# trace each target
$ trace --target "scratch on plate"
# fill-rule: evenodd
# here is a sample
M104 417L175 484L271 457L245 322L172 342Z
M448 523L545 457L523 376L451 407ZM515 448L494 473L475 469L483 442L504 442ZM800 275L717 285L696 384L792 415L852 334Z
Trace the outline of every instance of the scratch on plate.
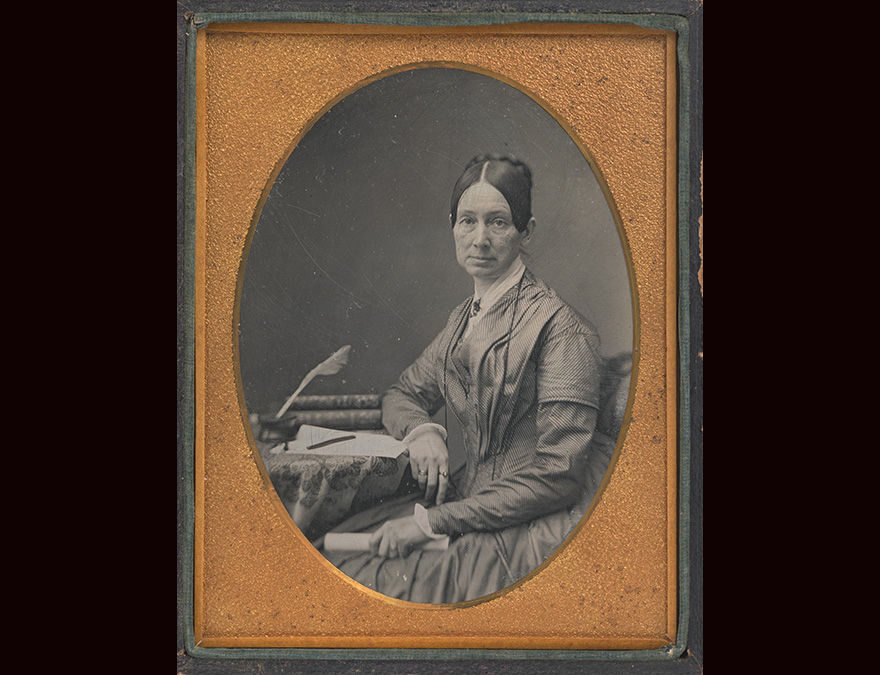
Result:
M362 277L374 292L379 299L381 303L401 321L412 330L417 333L420 331L412 324L391 305L381 294L375 287L367 274L361 274Z
M337 281L322 267L311 253L297 233L296 228L292 226L289 220L284 217L285 223L289 227L290 231L296 239L302 249L317 268L324 274L327 279L349 295L350 301L360 309L363 306L357 301L354 293Z

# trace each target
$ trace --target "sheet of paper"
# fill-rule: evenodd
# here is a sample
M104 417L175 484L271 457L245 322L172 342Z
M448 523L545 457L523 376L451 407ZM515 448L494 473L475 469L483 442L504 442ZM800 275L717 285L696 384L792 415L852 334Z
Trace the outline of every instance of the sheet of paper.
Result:
M298 431L296 439L287 443L287 452L303 454L319 454L337 456L372 456L396 458L407 448L403 443L388 435L338 430L303 424ZM275 454L285 451L284 444L279 444L270 451ZM324 444L335 439L341 439L337 442Z

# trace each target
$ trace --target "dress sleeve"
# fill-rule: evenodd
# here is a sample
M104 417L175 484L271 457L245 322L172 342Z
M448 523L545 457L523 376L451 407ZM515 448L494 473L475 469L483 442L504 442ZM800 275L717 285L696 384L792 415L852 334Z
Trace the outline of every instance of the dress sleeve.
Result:
M461 534L476 530L497 530L533 520L538 517L572 505L580 498L586 476L586 457L595 426L597 411L593 407L568 401L555 401L539 404L538 411L539 440L534 462L522 470L491 482L481 491L463 500L446 503L428 510L428 519L434 533Z
M439 380L443 365L442 332L402 374L398 381L382 397L382 422L389 433L398 440L402 439L419 425L431 422L431 418L444 404Z
M460 501L446 503L428 510L428 519L435 533L460 534L476 530L496 530L533 520L538 517L575 504L580 498L587 479L587 459L596 424L599 395L599 360L595 333L582 328L575 322L564 321L553 326L543 340L537 353L536 392L538 402L536 419L537 443L533 460L520 470L488 483L482 490Z

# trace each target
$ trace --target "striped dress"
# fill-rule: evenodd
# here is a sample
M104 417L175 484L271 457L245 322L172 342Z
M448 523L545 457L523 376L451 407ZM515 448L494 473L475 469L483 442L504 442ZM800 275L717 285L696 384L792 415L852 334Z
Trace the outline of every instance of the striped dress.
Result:
M470 298L453 311L445 328L382 398L383 424L392 435L400 439L446 405L462 428L467 463L453 478L453 487L444 504L427 508L432 531L452 536L447 551L416 551L404 558L383 559L366 554L324 553L327 558L349 576L369 588L398 599L423 603L452 603L475 599L497 592L532 572L561 544L586 511L608 466L615 441L595 431L599 400L600 361L597 335L594 328L527 269L520 282L493 305L464 339L471 302ZM372 531L388 519L411 514L418 494L383 503L342 523L336 531Z

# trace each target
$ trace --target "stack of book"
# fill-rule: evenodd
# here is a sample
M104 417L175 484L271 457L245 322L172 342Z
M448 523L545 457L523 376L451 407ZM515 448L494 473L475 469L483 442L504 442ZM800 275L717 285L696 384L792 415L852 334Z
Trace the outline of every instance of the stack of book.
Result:
M329 395L301 396L295 399L289 409L289 414L295 415L297 423L341 430L382 430L380 395L364 394L349 394L347 395Z

